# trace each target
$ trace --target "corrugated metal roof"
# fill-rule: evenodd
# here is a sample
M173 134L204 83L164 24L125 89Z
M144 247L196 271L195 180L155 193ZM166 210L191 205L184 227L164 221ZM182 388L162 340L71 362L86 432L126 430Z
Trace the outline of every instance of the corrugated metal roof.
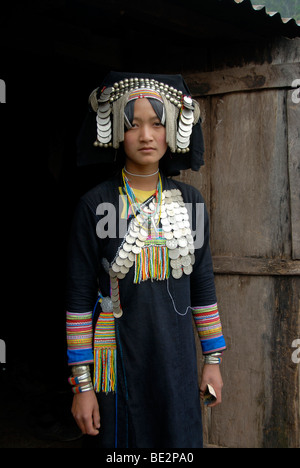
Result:
M297 21L293 18L286 18L282 17L280 12L276 11L275 12L267 10L266 6L264 5L255 4L250 0L232 0L232 2L239 4L250 4L253 10L258 12L261 14L271 18L276 17L277 20L283 22L281 23L286 24L291 23L292 28L293 26L300 27L300 21Z
M185 8L193 19L193 24L197 23L201 25L208 17L213 30L217 38L223 31L225 36L234 38L234 35L239 34L241 39L249 37L259 37L263 38L270 37L279 36L291 38L300 37L300 25L292 18L283 18L279 12L268 11L264 5L260 5L258 0L247 0L161 0L160 4L171 4L180 8ZM215 21L215 28L212 26ZM210 36L208 30L208 38Z

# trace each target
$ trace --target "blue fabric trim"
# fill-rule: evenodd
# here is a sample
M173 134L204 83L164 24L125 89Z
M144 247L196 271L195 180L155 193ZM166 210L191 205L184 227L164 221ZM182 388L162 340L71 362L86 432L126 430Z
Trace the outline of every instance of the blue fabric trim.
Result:
M201 342L202 350L203 354L224 350L226 349L226 344L223 335L221 337L204 340L200 340Z
M67 350L68 362L69 365L74 365L88 363L93 363L94 359L93 357L93 353L92 349L85 349L83 350Z

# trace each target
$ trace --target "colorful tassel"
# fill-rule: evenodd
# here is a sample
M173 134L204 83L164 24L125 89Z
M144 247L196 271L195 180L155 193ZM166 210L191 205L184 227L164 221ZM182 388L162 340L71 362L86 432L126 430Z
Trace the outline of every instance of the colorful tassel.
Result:
M161 238L157 238L153 239L149 239L145 242L145 246L142 248L140 253L135 255L135 268L134 283L139 283L148 279L154 280L163 280L168 278L170 274L169 267L169 258L168 249L165 244L166 243L165 239Z
M113 392L116 390L116 349L94 349L94 388L96 392L106 392L104 393Z
M116 374L117 376L116 359L117 353L116 346L115 329L113 312L101 312L96 325L94 339L94 388L96 392L114 392L116 389Z

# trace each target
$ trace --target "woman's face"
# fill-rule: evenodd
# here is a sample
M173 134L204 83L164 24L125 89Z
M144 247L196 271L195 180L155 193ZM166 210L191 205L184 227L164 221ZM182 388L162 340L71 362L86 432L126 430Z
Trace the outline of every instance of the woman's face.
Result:
M161 123L150 103L147 98L140 98L135 101L134 108L134 117L132 123L132 128L125 132L124 139L124 148L126 155L126 165L127 169L157 169L160 160L167 150L166 135L165 127Z

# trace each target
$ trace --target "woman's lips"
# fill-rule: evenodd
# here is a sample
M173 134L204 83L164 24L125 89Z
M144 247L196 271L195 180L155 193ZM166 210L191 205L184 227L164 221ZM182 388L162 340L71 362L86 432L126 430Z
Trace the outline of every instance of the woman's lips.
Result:
M152 147L143 147L138 151L145 152L149 152L154 151L154 148Z

